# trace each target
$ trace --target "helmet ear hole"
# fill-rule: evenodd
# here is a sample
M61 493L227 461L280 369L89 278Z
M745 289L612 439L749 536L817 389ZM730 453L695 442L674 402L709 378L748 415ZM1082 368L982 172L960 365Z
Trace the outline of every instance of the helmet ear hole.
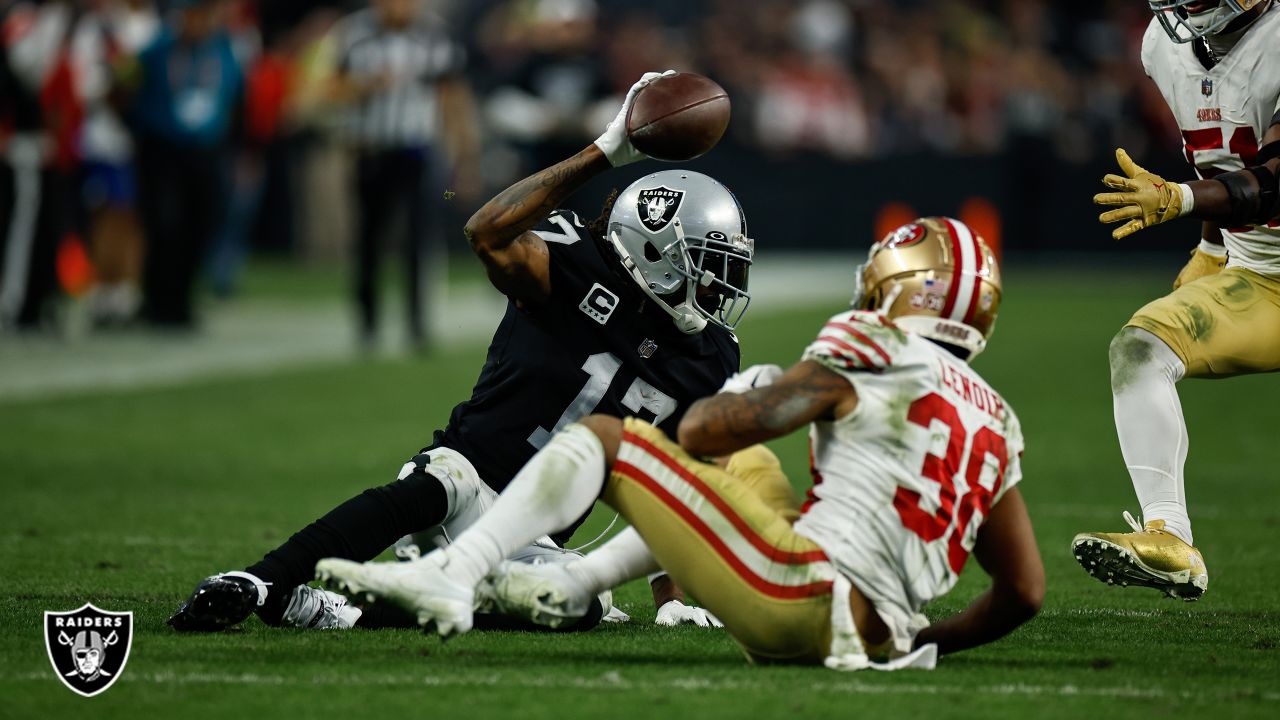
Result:
M644 256L647 261L652 262L657 262L662 259L662 255L656 246L650 242L644 244Z
M883 293L882 288L877 287L865 296L860 310L873 310L877 309L881 300Z

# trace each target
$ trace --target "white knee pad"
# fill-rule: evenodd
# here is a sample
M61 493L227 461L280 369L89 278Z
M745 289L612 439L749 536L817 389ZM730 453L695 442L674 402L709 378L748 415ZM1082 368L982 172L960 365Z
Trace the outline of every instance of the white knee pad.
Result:
M498 494L480 479L475 469L465 456L449 448L437 448L425 454L430 460L429 464L422 464L419 456L402 467L398 479L403 479L419 469L438 479L445 490L448 509L444 519L439 525L404 537L395 545L395 554L402 559L412 560L435 549L446 545L474 522L492 506Z

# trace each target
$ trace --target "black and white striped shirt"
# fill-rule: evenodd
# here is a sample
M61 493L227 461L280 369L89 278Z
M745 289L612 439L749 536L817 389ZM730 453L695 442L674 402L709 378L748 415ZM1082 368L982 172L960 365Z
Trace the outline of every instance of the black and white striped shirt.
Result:
M340 71L357 82L388 75L394 78L390 86L366 96L351 109L345 123L348 136L359 145L372 148L423 147L436 142L439 130L439 111L436 84L441 79L461 72L465 59L463 49L450 38L442 21L424 12L409 28L395 29L383 26L374 10L366 9L346 17L337 29Z

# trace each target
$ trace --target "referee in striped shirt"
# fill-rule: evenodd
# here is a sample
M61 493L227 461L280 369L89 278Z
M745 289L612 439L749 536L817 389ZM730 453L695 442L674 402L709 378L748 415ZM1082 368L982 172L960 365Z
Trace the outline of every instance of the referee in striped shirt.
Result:
M345 128L356 150L356 192L359 206L357 226L356 292L360 315L362 341L370 347L376 343L378 326L378 300L377 281L380 244L397 209L407 210L407 236L403 239L401 256L405 267L410 342L418 349L425 347L426 335L422 306L421 249L426 230L427 201L425 185L431 179L433 162L452 155L455 167L473 168L476 145L470 95L461 75L465 64L463 49L450 38L443 23L423 8L423 0L372 0L369 7L344 18L337 28L339 61L336 95L350 106Z

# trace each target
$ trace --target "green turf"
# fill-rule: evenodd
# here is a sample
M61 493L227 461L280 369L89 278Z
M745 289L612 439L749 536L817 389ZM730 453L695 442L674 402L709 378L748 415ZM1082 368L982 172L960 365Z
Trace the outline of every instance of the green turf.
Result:
M213 636L176 636L161 622L203 573L245 565L288 533L355 491L385 481L466 393L482 362L482 347L459 349L426 359L345 364L169 388L0 405L0 561L5 582L0 608L0 717L205 717L230 710L238 717L388 716L395 711L436 718L655 717L674 713L713 717L983 716L1275 716L1280 694L1280 614L1271 585L1280 579L1267 560L1279 519L1274 483L1277 389L1275 376L1182 385L1192 440L1188 494L1213 581L1208 595L1195 605L1162 599L1152 591L1108 589L1087 577L1069 557L1067 542L1077 530L1121 528L1120 510L1137 510L1113 437L1105 355L1109 337L1135 307L1161 292L1164 277L1013 272L995 343L977 365L1019 411L1027 436L1024 489L1050 578L1042 616L998 644L944 659L937 672L838 674L818 668L748 667L722 631L654 628L645 590L632 584L618 595L634 623L575 636L477 632L445 644L409 631L330 633L272 630L252 620L241 630ZM135 611L138 630L128 666L117 685L92 701L73 696L54 678L43 648L41 613L75 608L88 599L109 609ZM743 332L744 362L790 362L836 306L750 318ZM971 566L954 592L928 612L935 617L955 611L982 589L982 572ZM794 436L776 445L798 483L803 479L803 440ZM608 519L598 516L579 537L589 536Z

